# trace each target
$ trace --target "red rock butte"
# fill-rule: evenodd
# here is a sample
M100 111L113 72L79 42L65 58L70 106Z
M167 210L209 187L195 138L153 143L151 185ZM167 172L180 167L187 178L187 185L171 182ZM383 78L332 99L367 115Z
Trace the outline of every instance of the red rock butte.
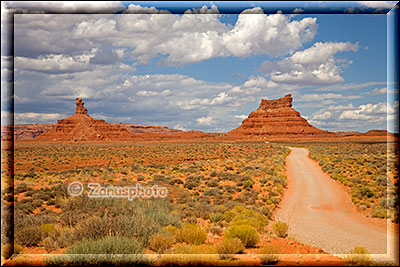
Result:
M117 125L108 123L103 120L95 119L88 115L88 112L81 98L76 98L76 105L75 114L67 118L59 120L49 131L38 135L35 139L51 140L74 141L115 140L133 139L133 135L126 129Z
M301 117L300 113L292 108L292 96L289 94L277 100L270 100L262 99L260 106L256 111L251 112L249 116L243 121L241 126L229 132L228 135L243 136L334 136L335 134L314 127L307 122L307 120Z

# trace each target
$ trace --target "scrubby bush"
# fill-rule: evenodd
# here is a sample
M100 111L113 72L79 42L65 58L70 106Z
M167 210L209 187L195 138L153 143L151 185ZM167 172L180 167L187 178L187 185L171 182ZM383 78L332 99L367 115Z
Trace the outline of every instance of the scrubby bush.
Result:
M370 266L374 263L373 262L369 254L368 250L361 246L357 246L352 250L350 252L351 255L348 255L345 259L345 264L348 266Z
M375 218L386 218L387 216L387 210L384 208L377 206L373 206L371 210L371 216Z
M55 227L54 224L43 224L39 226L41 232L42 231L45 235L49 235L48 234L55 231Z
M150 237L149 244L150 242L150 248L154 251L160 254L163 253L172 247L175 242L175 237L169 233L156 233Z
M29 247L36 246L43 240L43 236L41 232L37 226L29 226L18 229L15 233L15 241L23 246Z
M215 213L213 213L209 215L211 223L212 222L218 222L224 219L224 214L223 214L219 212Z
M231 257L228 255L232 254L236 254L242 252L245 248L242 243L242 241L238 238L225 238L221 243L217 245L217 251L220 256L221 259L225 259Z
M66 252L66 254L139 254L143 253L143 248L136 240L122 237L106 237L96 240L85 240L79 241L73 244Z
M217 251L215 246L211 245L204 245L206 244L198 245L182 244L178 244L174 249L172 252L174 254L217 254Z
M279 221L273 224L273 228L275 232L277 235L278 236L283 238L287 237L288 233L288 225L284 222Z
M185 223L182 228L177 231L177 234L178 240L185 242L188 244L199 245L204 243L207 237L207 233L199 225L191 223Z
M230 221L231 221L231 225L249 225L253 227L260 232L264 230L265 227L268 223L268 218L260 213L254 210L247 209L242 206L235 206L231 211L231 213L225 213L224 216L226 216L229 222Z
M167 225L169 226L164 227L164 231L174 236L176 235L178 229L177 227L172 225Z
M142 255L143 251L143 247L136 241L128 238L114 237L106 237L98 240L83 240L76 243L66 251L64 255L59 255L45 258L46 265L55 266L118 266L138 265L145 264L146 262Z
M281 253L279 247L271 244L268 244L259 250L259 257L261 264L266 265L276 264L279 260L279 256L277 254Z
M259 234L255 228L249 225L233 225L228 228L228 229L225 235L226 238L239 238L242 242L242 244L246 247L252 247L258 242L260 238Z
M205 184L209 187L217 187L218 185L218 181L214 180L210 180Z

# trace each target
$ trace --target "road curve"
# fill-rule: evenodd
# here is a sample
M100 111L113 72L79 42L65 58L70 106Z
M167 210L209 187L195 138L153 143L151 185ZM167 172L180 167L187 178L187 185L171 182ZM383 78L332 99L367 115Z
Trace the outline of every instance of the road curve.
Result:
M291 152L287 159L288 188L285 193L276 216L278 220L285 221L289 223L289 236L293 236L298 241L321 248L328 253L337 254L346 254L356 246L362 246L368 249L371 254L387 254L388 243L387 238L391 239L392 234L388 235L385 225L378 225L372 220L360 214L354 209L349 196L339 184L322 172L317 163L308 157L308 150L303 148L290 148Z

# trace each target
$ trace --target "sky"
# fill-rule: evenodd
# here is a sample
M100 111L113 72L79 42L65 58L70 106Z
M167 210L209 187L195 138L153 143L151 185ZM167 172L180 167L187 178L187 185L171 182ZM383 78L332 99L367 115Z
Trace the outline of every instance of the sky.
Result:
M2 3L7 10L25 10L14 15L14 58L2 50L2 124L11 112L6 90L12 82L4 73L10 70L14 59L14 124L41 123L53 123L74 113L76 97L81 97L92 117L112 122L157 125L183 130L199 130L209 132L226 132L238 127L251 112L257 109L262 99L276 99L288 94L293 95L293 107L314 126L328 131L367 131L373 129L386 129L398 132L397 120L398 106L398 81L389 75L393 72L387 45L389 10L397 2L342 2L338 3L304 2L276 2L268 3L261 2L244 4L213 2L180 3L170 2L149 2L55 3L39 2L22 4L15 2Z

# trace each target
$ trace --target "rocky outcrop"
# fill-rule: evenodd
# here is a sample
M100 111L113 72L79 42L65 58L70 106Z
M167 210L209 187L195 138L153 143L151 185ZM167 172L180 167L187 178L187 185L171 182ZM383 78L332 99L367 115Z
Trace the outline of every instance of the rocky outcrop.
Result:
M76 98L76 105L75 114L87 114L87 110L84 106L84 104L81 98Z
M292 96L289 94L277 100L270 100L262 99L261 103L258 109L250 114L247 119L243 121L241 126L229 132L228 135L245 136L303 136L330 135L335 136L335 134L314 127L307 122L307 120L301 117L300 113L292 108Z
M95 119L88 115L88 112L84 105L81 98L76 98L76 105L75 114L67 118L60 120L47 132L39 135L35 139L42 140L73 141L85 141L108 140L123 140L132 139L134 135L124 128L117 125L107 123L103 120Z

